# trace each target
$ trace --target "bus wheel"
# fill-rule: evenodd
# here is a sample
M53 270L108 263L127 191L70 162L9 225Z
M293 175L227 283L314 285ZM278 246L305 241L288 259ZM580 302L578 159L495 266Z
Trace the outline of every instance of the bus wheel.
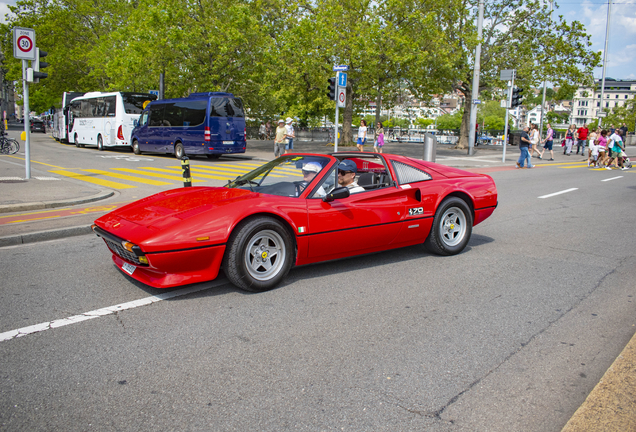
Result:
M99 151L103 151L104 149L102 136L100 134L98 137L97 144L97 148Z
M79 143L77 134L75 134L74 139L75 146L78 148L82 147L81 146Z
M185 154L184 149L182 143L178 142L175 146L174 154L177 159L181 159Z
M132 148L134 153L134 154L139 155L141 154L141 152L139 148L139 145L137 140L133 140Z

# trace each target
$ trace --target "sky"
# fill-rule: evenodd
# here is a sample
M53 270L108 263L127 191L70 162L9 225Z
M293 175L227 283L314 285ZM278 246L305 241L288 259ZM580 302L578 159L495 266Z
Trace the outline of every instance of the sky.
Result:
M608 51L609 55L606 70L606 77L618 79L636 79L636 0L617 0L612 2L611 11ZM595 51L603 51L604 47L608 7L607 0L556 0L558 8L554 11L554 16L561 15L569 22L578 20L585 26L587 33L591 35L591 39L593 44L591 48ZM16 4L11 0L0 0L0 21L5 22L5 14L9 12L7 4ZM593 75L599 80L602 76L602 68L596 68Z

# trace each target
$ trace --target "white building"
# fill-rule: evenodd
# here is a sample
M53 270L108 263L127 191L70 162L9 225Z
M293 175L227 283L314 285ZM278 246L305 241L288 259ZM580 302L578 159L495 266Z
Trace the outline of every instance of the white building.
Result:
M527 125L533 124L540 125L543 114L546 111L542 109L540 105L537 105L536 107L531 110L527 112L526 117L527 121L526 122Z
M611 111L613 108L622 106L628 101L635 98L636 92L636 80L618 80L611 78L606 78L605 83L604 99L601 103L601 80L595 80L595 87L580 87L575 93L572 106L571 123L581 126L584 124L588 124L597 119L602 103L602 108Z

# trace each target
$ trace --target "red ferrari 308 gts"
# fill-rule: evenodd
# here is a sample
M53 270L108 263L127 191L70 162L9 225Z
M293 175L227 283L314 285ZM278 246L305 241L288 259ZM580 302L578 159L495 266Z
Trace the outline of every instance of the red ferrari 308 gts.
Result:
M497 189L491 177L397 155L353 152L340 152L329 155L307 154L286 154L230 182L225 187L192 187L176 189L156 194L122 207L96 220L92 230L107 243L116 266L135 279L156 288L166 288L216 279L221 266L231 282L244 290L258 292L273 288L283 279L293 265L302 265L423 243L432 252L443 255L459 254L468 243L473 227L491 215L497 205Z

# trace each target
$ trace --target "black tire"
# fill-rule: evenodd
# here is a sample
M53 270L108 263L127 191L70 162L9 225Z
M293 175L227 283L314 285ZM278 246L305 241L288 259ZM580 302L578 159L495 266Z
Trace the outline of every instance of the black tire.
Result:
M174 154L177 159L181 159L185 154L185 152L182 143L178 142L175 144Z
M440 205L436 211L431 230L424 244L428 250L434 253L445 256L458 254L465 248L469 241L472 233L473 219L470 208L463 199L456 197L447 197Z
M74 142L76 147L79 148L82 146L80 145L78 140L78 136L76 133L74 136Z
M99 151L103 151L104 149L103 143L103 139L101 135L98 135L97 142L97 148Z
M260 216L245 221L237 226L230 237L224 257L223 266L226 275L233 284L244 290L252 292L262 292L274 288L287 275L294 261L295 248L292 236L282 223L272 217Z
M219 159L221 155L219 154L208 154L206 155L208 159L217 160Z
M132 147L133 153L137 155L141 155L142 154L139 148L138 140L133 140Z

